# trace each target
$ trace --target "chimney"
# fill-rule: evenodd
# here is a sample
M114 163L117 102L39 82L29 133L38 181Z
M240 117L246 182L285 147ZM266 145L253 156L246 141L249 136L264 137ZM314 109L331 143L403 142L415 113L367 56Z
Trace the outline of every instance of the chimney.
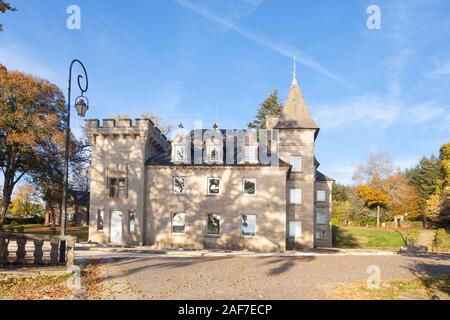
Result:
M279 116L275 115L266 115L266 129L273 129L278 122L279 118Z

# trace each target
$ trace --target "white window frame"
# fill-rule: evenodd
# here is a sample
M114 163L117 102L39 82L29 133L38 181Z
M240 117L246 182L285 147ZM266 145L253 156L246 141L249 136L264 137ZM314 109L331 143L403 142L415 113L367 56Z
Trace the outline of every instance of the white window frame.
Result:
M256 179L254 178L243 178L242 183L242 191L244 196L255 196L256 194ZM254 192L253 194L247 193L245 191L245 183L246 181L250 181L254 183Z
M327 224L327 213L325 212L316 212L316 224L325 225ZM318 218L321 217L320 219Z
M207 179L207 194L210 195L219 195L220 193L221 183L220 178L211 177ZM216 193L211 193L210 190L210 180L219 180L219 187L218 185L219 191Z
M294 205L298 205L302 204L303 200L302 197L303 197L302 193L302 189L300 188L290 188L289 191L289 203ZM293 192L296 192L294 191L298 191L299 198L298 201L296 201L294 202Z
M244 148L244 161L247 162L256 162L257 158L256 154L257 150L257 146L253 145L245 145Z
M292 172L302 172L302 163L303 159L302 156L296 155L292 155L294 156L290 156L290 163L292 167ZM299 158L299 168L297 168L294 166L294 162L293 159L295 158Z
M128 228L127 228L129 233L134 233L136 230L136 216L135 211L130 210L129 212L128 210ZM133 216L133 220L132 218Z
M302 225L301 221L297 220L292 220L290 221L289 222L289 237L293 237L297 238L302 237ZM297 235L297 231L299 231L298 233Z
M177 195L185 195L186 193L186 189L187 181L186 177L180 176L177 176L173 177L173 193ZM183 179L184 183L184 191L182 192L178 192L176 191L176 187L175 180L178 179Z
M207 213L206 216L206 223L205 230L206 236L213 237L219 237L221 233L221 215L217 213ZM208 216L210 215L216 215L217 218L218 216L219 224L219 232L217 233L209 233L208 230Z
M171 214L171 233L174 234L185 234L186 228L186 214L183 212L176 212ZM174 217L177 215L182 215L183 225L183 232L174 232L174 226L182 226L180 225L174 225Z
M317 190L316 193L316 201L319 202L326 202L326 190ZM319 194L323 195L323 200L320 199Z
M316 240L327 240L328 236L328 234L327 230L316 230ZM324 235L322 238L322 234Z
M185 161L186 157L186 147L183 145L176 145L175 148L175 161L181 161L181 162ZM183 156L181 160L178 156L178 151L179 149L183 150Z
M241 217L241 235L245 237L255 237L257 234L257 216L254 214L242 214ZM243 218L244 216L248 217L250 216L254 217L254 220L255 230L253 234L244 234L243 231Z

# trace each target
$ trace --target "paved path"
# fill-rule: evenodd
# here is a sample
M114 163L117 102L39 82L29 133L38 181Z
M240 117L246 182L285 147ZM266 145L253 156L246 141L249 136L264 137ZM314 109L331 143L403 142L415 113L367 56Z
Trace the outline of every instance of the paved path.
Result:
M103 270L111 297L117 299L326 299L335 298L330 293L333 284L340 282L366 281L368 276L366 271L369 266L376 265L380 267L382 281L413 278L419 275L433 275L450 274L450 255L445 256L425 255L421 256L391 255L356 256L352 255L310 255L290 257L282 257L271 255L242 256L222 255L206 257L196 256L170 256L161 254L125 253L114 253L90 251L77 251L77 258L80 263L88 259L100 259L103 264Z

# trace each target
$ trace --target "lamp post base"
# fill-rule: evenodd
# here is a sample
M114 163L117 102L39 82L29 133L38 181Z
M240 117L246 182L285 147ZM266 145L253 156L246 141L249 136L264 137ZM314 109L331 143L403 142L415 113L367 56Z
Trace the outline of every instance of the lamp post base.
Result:
M59 263L61 264L65 264L66 262L66 240L61 240L60 243L60 248Z

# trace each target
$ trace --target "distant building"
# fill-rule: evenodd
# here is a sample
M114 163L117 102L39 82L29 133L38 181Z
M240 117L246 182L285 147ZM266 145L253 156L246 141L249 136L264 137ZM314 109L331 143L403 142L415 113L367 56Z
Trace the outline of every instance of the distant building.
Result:
M319 127L312 118L296 80L295 74L280 117L271 116L267 120L268 146L279 159L278 164L264 162L261 158L261 139L251 130L240 131L220 129L216 124L211 130L195 129L187 134L181 127L174 140L169 141L150 120L138 119L133 125L131 119L119 120L105 119L101 127L98 120L86 120L86 133L92 144L92 151L89 241L107 243L151 245L162 247L241 249L267 252L294 249L305 250L317 247L331 247L331 193L333 180L318 171L319 164L314 155L315 142L319 132Z
M84 226L89 224L89 207L90 193L87 191L81 191L69 190L68 204L67 213L67 223L70 225L80 226ZM59 225L61 220L60 217L60 209L59 204L55 203L46 203L46 209L45 224L50 225L54 223L55 225Z

